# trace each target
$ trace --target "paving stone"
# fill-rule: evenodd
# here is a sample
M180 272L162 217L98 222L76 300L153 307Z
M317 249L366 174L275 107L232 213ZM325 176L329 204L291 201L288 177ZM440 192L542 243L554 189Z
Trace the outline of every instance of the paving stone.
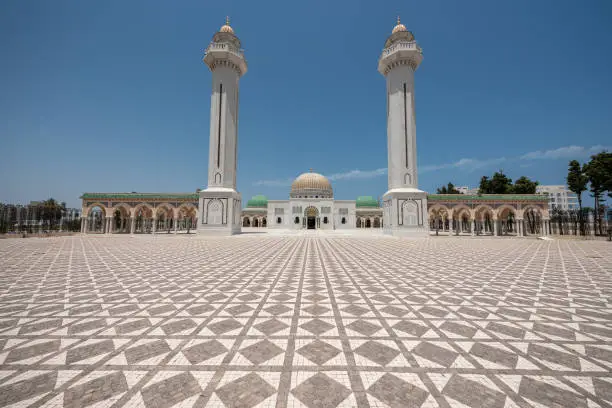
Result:
M60 340L58 339L18 348L17 348L10 351L7 356L4 362L7 363L12 363L31 358L58 351L60 347Z
M104 318L100 318L80 323L73 324L68 327L68 335L74 335L89 331L91 330L100 329L107 327L107 323Z
M57 371L51 371L25 380L19 381L6 385L0 385L0 407L8 406L33 397L39 395L47 393L53 390L55 386L57 377Z
M65 391L63 400L64 408L76 408L85 407L105 400L113 396L127 391L129 388L123 372L116 372L92 380L80 385L69 388Z
M319 365L323 364L335 357L342 351L327 342L325 342L318 339L300 348L296 352L311 361Z
M480 383L463 377L459 375L455 374L450 379L442 391L442 394L450 397L472 408L503 408L505 405L506 396L502 393L496 390L490 388Z
M525 335L526 331L523 329L516 327L504 325L496 322L491 322L486 325L487 330L488 330L519 339L523 339Z
M405 309L394 306L387 306L379 311L386 313L393 315L397 317L402 317L408 313L409 313L409 311Z
M135 364L144 360L169 352L171 350L167 343L163 340L157 340L152 342L132 347L125 350L125 354L128 364Z
M30 324L26 324L20 327L19 332L20 335L23 335L45 330L56 329L62 325L62 319L54 319L50 320L35 322Z
M203 304L198 306L197 306L187 309L187 311L190 315L195 316L205 314L214 310L216 309L212 306L208 304Z
M202 390L196 379L190 373L185 372L155 383L144 388L141 392L142 398L147 408L168 408L195 395L199 394Z
M575 370L580 370L581 368L579 358L575 355L568 353L563 352L550 348L534 343L530 343L528 347L528 353L529 355L552 363L559 364L566 366Z
M469 338L473 337L476 333L477 329L473 327L461 324L456 323L451 321L445 321L440 327L440 329L448 331L459 335L465 337Z
M417 386L407 382L390 373L386 373L368 389L369 393L386 404L391 408L420 407L425 401L430 393L422 389Z
M255 373L250 373L245 376L228 383L222 387L216 390L216 394L227 407L251 408L261 403L274 394L277 390Z
M268 340L264 339L265 340L260 341L240 350L240 353L246 357L251 363L258 365L263 363L278 355L283 353L284 350Z
M114 344L112 340L109 339L98 342L82 346L69 349L66 355L66 364L72 364L88 358L94 357L103 354L109 353L114 351Z
M427 332L429 328L412 322L406 321L401 321L391 327L396 330L410 334L417 337L420 337Z
M320 319L316 318L300 325L301 328L310 332L315 335L320 335L334 328L334 325Z
M493 347L485 343L475 343L470 350L470 354L484 359L510 368L515 368L518 361L518 355L508 351L499 348Z
M361 334L365 336L370 336L380 330L382 327L378 325L371 323L371 322L359 319L354 321L346 326L348 328Z
M191 364L198 364L204 361L222 354L229 351L223 344L216 340L210 340L205 342L198 344L182 350L182 352Z
M315 315L321 315L325 314L330 311L330 309L326 307L321 306L317 304L301 309L304 311L310 314Z
M141 319L119 324L115 328L116 332L120 335L131 333L135 331L151 327L151 324L149 320L145 318Z
M276 319L272 319L256 324L253 326L258 330L268 336L273 335L278 332L290 326L289 325Z
M445 367L450 367L455 360L458 355L458 353L428 342L422 342L414 348L412 352L415 354L425 358L432 361Z
M219 321L213 324L207 326L209 330L218 335L224 334L242 327L240 323L234 319L224 319L226 320Z
M326 375L322 373L317 373L293 389L291 392L297 399L309 408L335 408L352 393L347 387Z
M544 405L547 406L586 408L587 404L586 398L578 395L572 392L558 387L545 382L526 377L522 377L519 389L519 395Z
M249 312L253 310L253 308L245 304L241 304L239 305L233 306L226 309L224 309L232 315L235 316Z
M364 343L355 349L354 352L380 365L384 366L391 362L400 352L397 350L390 347L379 342L370 340Z
M148 309L147 308L148 313L152 316L155 316L169 313L175 311L176 309L173 305L169 304L164 304L166 305L155 306Z
M519 239L470 238L403 240L329 233L284 235L266 234L195 240L181 234L78 236L30 240L0 240L0 406L75 406L108 407L118 398L116 407L143 404L149 407L211 406L212 398L229 406L275 406L285 408L288 401L299 400L307 407L344 405L406 407L439 403L445 406L499 406L503 395L506 406L585 406L587 397L593 407L611 405L612 278L605 272L612 269L612 254L606 242L565 240L556 242ZM159 361L161 365L144 365L144 361ZM200 320L208 326L196 332ZM134 384L126 396L125 383ZM302 372L300 364L311 365L310 369ZM519 390L522 400L509 390ZM408 362L397 358L404 353Z
M108 309L109 314L112 316L124 315L131 314L139 310L138 306L134 304L126 304L128 305L124 305Z
M182 320L173 321L169 323L163 324L161 327L164 332L168 335L171 335L183 331L197 327L197 324L193 320L189 319L180 319Z

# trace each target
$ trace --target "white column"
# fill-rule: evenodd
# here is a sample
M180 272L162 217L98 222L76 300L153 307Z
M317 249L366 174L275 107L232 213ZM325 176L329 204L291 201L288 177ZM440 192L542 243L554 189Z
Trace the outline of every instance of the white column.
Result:
M476 220L474 219L472 220L471 221L471 235L474 236L475 236L476 222Z
M493 228L494 226L493 232L493 236L498 236L498 225L499 221L496 219L494 219L493 222Z
M448 219L449 227L448 232L449 230L449 236L452 236L453 232L453 219L449 217Z
M134 234L135 232L135 217L130 217L130 234Z
M152 234L155 234L157 225L157 218L154 217L152 222Z
M177 230L178 218L174 218L173 221L173 230L174 234L177 234Z

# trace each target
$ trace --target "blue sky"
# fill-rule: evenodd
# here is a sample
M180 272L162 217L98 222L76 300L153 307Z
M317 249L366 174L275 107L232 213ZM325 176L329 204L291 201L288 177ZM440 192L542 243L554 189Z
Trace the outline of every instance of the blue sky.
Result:
M228 14L245 50L250 70L241 80L238 168L238 189L245 199L260 193L276 199L287 199L291 179L311 168L332 178L336 199L352 199L360 195L380 196L387 190L385 80L377 71L377 59L399 13L424 50L424 60L416 74L417 138L420 188L432 192L447 181L475 187L481 177L502 168L513 180L524 174L546 184L564 184L568 159L587 160L590 153L612 146L612 1L525 0L505 1L475 0L375 1L179 1L6 1L0 2L0 201L23 202L51 197L79 207L78 195L86 191L188 192L206 186L211 75L201 58L207 45Z

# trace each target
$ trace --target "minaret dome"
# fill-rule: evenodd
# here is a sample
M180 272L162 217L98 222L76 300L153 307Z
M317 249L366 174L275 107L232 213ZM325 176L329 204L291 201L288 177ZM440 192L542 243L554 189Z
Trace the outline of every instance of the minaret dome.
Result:
M229 20L229 16L227 16L226 19L225 25L224 25L220 28L219 32L235 34L233 28L228 24L230 24Z
M406 27L400 22L400 18L398 15L397 19L397 23L395 27L393 28L392 33L393 34L399 32L403 32L408 31Z

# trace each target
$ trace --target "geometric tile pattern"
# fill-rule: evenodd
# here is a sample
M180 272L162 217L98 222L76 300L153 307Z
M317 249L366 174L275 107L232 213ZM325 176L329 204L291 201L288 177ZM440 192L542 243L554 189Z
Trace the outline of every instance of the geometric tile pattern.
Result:
M444 237L416 240L376 237L351 237L314 234L290 237L245 235L214 239L191 236L96 236L0 240L0 407L160 407L475 407L612 407L612 251L608 242L542 241L527 239Z

